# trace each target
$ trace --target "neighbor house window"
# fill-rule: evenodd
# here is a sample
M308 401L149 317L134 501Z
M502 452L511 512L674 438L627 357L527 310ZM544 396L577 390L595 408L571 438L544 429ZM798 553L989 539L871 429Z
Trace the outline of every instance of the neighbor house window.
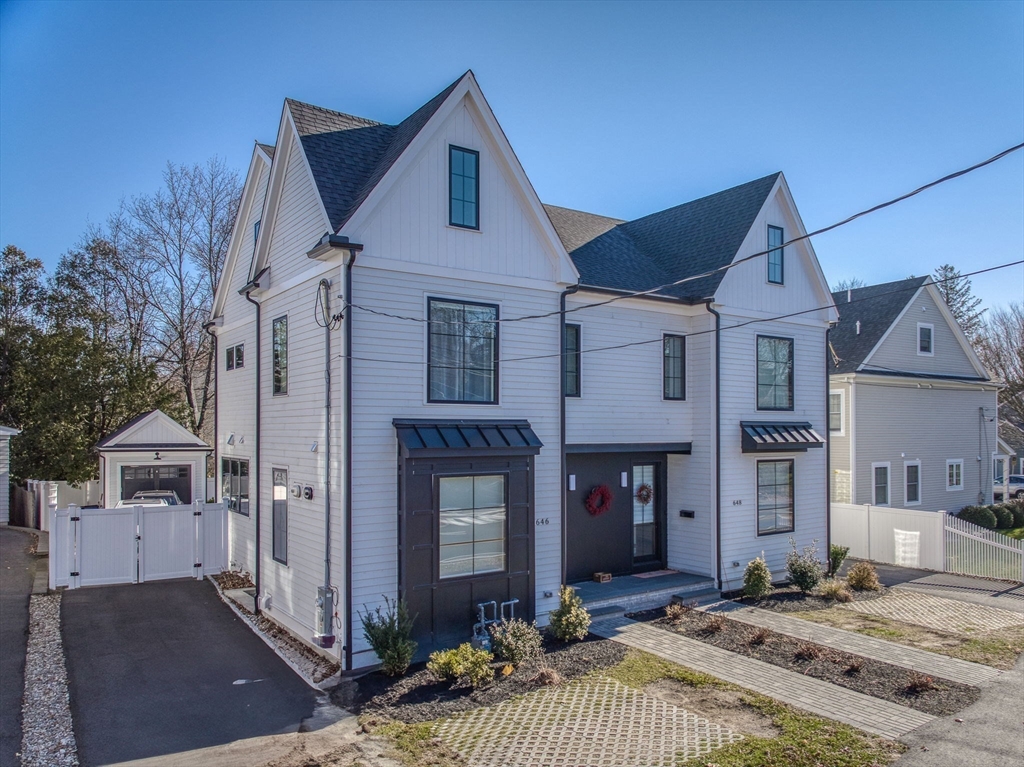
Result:
M663 398L667 400L685 400L685 337L677 335L665 335L663 339Z
M244 343L226 348L226 369L231 370L244 367Z
M565 374L565 396L581 397L581 325L569 324L565 326L564 370Z
M784 532L792 532L794 528L794 461L790 459L773 461L757 461L757 529L759 535Z
M254 224L253 232L254 240L254 244L258 239L261 222L262 221L258 220Z
M890 463L872 463L873 492L873 504L882 506L890 504Z
M764 336L757 336L757 410L793 410L793 339Z
M933 324L917 323L918 341L918 354L924 356L934 356L933 343L933 338L934 328Z
M767 277L769 283L782 285L784 281L784 248L782 247L784 240L784 231L781 227L768 226L768 272Z
M222 458L222 498L226 501L228 509L249 516L249 462L245 460Z
M272 367L273 395L284 395L288 393L288 335L287 316L273 320L272 327Z
M947 469L947 491L956 491L963 490L963 461L959 459L954 459L946 461Z
M274 560L287 565L288 504L288 470L275 468L271 471L273 476L272 501L272 555Z
M921 502L921 461L912 461L904 463L905 477L905 505L919 505Z
M498 368L498 306L436 299L428 299L428 401L497 404Z
M506 510L505 475L494 475L439 477L438 482L440 541L439 575L441 579L505 571L505 550Z
M844 430L844 393L841 391L829 391L828 427L830 432L842 435Z
M472 229L479 229L479 210L478 206L479 188L479 152L450 145L449 149L450 171L450 225Z

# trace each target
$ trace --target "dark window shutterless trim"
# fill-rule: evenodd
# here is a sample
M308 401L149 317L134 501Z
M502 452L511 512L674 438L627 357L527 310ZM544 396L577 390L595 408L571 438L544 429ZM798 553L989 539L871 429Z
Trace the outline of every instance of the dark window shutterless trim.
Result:
M450 582L485 577L509 572L509 491L510 473L506 471L490 471L482 470L477 472L437 473L433 474L434 484L433 490L435 507L437 511L437 529L438 551L435 577L438 582ZM503 501L502 546L502 569L476 571L475 550L473 564L474 572L457 575L443 576L441 571L444 549L448 546L466 544L441 544L442 517L441 500L441 481L445 479L456 479L500 476L502 480ZM472 530L474 538L469 543L474 546L477 542L475 525ZM477 510L475 502L475 484L473 509L462 509L462 511L474 511L474 518ZM497 540L484 538L481 542Z
M226 370L230 371L234 369L235 365L234 357L235 347L227 347L226 352Z
M781 245L784 241L784 230L780 227L768 225L768 244L769 252L767 258L767 281L772 284L784 285L784 249Z
M449 224L456 227L477 230L479 229L479 152L449 144ZM465 166L466 157L472 157L472 173Z
M564 357L565 385L565 397L581 397L581 326L577 324L565 324L565 353Z
M794 339L790 338L764 335L757 335L755 343L756 365L756 383L755 401L757 411L794 411L794 374L795 368ZM761 341L785 341L788 346L788 362L780 363L776 360L767 357L762 360L761 347ZM785 384L788 403L782 406L768 404L762 405L762 393L771 396L773 402L777 400L777 390ZM788 365L788 380L783 384L778 383L778 364ZM772 376L773 380L762 382L762 362L773 367Z
M756 461L756 482L757 494L756 521L758 537L781 534L792 533L795 529L795 461L790 458L780 460L763 460ZM778 496L777 488L783 486L777 481L778 477L777 471L780 464L788 464L788 490L789 500L788 507L789 525L785 527L778 527L780 506L777 500ZM763 530L761 526L762 506L762 498L766 494L762 489L766 491L771 488L773 502L764 506L770 505L774 520L773 527ZM761 479L761 466L773 465L773 481L762 486ZM782 507L785 516L786 508Z
M288 391L288 317L286 315L272 320L272 386L274 395L287 395Z
M680 335L663 334L663 399L668 400L678 400L682 401L686 399L685 363L685 337Z
M222 483L222 498L227 500L228 509L245 516L249 516L249 492L248 488L249 472L249 461L245 459L239 459L224 457L222 461L221 473Z
M499 307L493 304L435 297L428 297L427 350L428 363L427 402L432 403L471 404L498 404L499 396L499 361L500 357L499 346L500 340ZM467 339L483 337L466 335L465 330L466 320L462 319L463 329L461 356L461 364L443 366L434 364L434 348L435 326L443 321L433 319L433 306L440 303L464 307L481 307L493 310L494 318L488 322L493 325L491 340L491 357L488 368L470 366L466 366ZM468 372L489 370L491 382L491 399L453 399L434 396L434 383L436 375L443 375L444 370L456 369L464 376ZM464 398L466 392L465 377L457 388L461 390Z

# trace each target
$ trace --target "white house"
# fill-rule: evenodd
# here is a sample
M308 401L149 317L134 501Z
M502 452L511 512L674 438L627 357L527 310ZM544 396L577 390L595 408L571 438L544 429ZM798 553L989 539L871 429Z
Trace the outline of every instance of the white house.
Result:
M10 496L11 492L10 479L10 438L21 433L19 429L0 425L0 525L9 525Z
M1006 472L998 444L998 383L991 379L930 278L920 277L834 293L841 320L831 333L829 434L831 446L832 501L838 502L955 511L967 505L992 503L994 479Z
M838 317L810 243L783 244L805 233L784 177L776 174L631 222L541 204L470 71L395 127L287 99L274 146L256 144L210 325L218 347L217 460L230 508L231 566L253 572L263 613L357 669L377 662L361 635L358 613L399 595L409 602L421 651L468 639L479 603L518 600L516 613L545 623L561 585L607 571L616 575L670 568L695 574L724 589L738 588L745 564L763 551L779 576L789 541L827 543L826 330Z

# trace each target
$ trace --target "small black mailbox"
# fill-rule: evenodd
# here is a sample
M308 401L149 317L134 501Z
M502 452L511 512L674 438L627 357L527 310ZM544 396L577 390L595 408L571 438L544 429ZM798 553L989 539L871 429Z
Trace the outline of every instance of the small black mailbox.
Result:
M681 509L679 512L679 516L683 518L691 518L689 519L695 518L695 511L691 510Z

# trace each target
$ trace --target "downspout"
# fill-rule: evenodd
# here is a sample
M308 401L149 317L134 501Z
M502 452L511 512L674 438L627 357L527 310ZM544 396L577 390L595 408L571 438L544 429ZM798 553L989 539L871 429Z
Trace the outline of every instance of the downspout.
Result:
M217 495L216 489L218 485L217 480L219 468L218 415L219 391L219 347L217 334L212 331L215 322L211 321L203 325L203 329L211 336L213 345L214 391L214 431L213 440L214 444L213 455L215 487L215 499Z
M715 318L715 519L716 541L716 579L718 588L722 589L721 524L721 447L720 443L721 425L720 349L721 316L712 306L713 299L707 299L705 303L707 309Z
M258 280L262 273L256 279L241 290L245 299L256 307L256 329L255 412L255 440L254 455L255 471L250 474L255 486L250 494L250 506L255 517L254 537L255 535L254 582L256 595L255 600L255 616L261 615L261 538L260 534L261 506L260 482L261 470L260 458L261 436L261 303L251 297L251 291L259 286Z
M579 291L581 285L577 284L569 287L560 294L560 364L559 368L560 386L560 426L561 506L561 586L567 583L567 538L566 534L567 518L567 470L566 447L566 383L565 378L566 364L565 321L567 296Z
M830 417L830 382L829 367L830 345L829 340L831 328L831 323L826 329L824 354L825 366L825 427L826 441L825 445L826 497L825 501L826 517L825 550L829 562L831 562L831 484L832 480L831 459L831 434L829 421ZM845 412L840 414L845 417ZM834 577L836 573L830 573Z
M352 618L353 613L352 606L353 593L352 584L352 524L353 514L352 491L352 468L353 434L352 423L353 401L352 386L353 314L351 310L352 298L352 271L357 255L358 250L354 248L349 251L350 257L346 267L345 288L345 302L349 310L345 319L345 355L346 359L345 394L345 438L346 452L344 478L345 503L344 512L345 542L346 596L343 614L343 620L345 628L345 670L351 672L353 639Z

